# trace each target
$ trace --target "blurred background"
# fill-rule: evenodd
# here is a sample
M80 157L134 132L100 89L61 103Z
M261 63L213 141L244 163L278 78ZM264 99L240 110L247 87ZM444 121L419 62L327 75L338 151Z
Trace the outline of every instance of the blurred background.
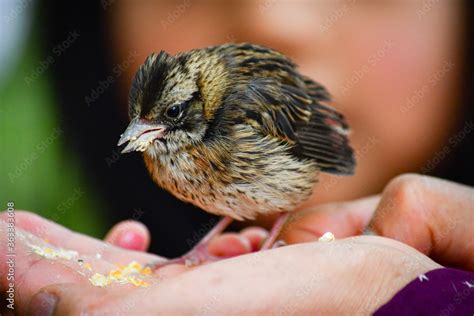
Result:
M250 42L268 46L283 52L298 64L302 72L325 85L333 96L334 104L346 117L352 128L351 141L355 148L358 165L355 177L324 176L315 188L311 204L352 199L380 192L389 180L400 173L414 172L437 176L470 185L474 185L473 48L473 1L439 0L396 0L299 1L257 0L235 1L184 0L168 1L124 1L120 0L76 1L1 0L0 5L0 176L0 201L5 209L7 201L14 201L16 208L34 211L75 230L100 237L117 221L130 218L142 221L151 229L153 237L151 250L165 256L176 256L188 249L217 221L214 217L179 201L153 184L139 154L120 155L116 144L127 123L127 101L129 85L136 70L149 53L165 50L170 53L229 42Z

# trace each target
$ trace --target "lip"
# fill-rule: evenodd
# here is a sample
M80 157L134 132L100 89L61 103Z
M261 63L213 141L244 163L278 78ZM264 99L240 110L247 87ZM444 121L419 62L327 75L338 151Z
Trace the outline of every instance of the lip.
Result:
M167 127L163 125L157 124L151 124L143 120L133 119L125 131L122 135L117 145L120 146L128 142L127 146L123 149L121 153L126 153L134 151L145 151L148 147L155 139L159 139L165 136L167 131Z

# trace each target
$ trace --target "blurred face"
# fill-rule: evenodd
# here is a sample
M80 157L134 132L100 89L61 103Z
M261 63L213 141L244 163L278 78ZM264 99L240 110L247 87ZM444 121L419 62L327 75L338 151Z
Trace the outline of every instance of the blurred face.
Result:
M155 2L148 1L115 3L108 9L117 63L126 59L133 50L140 56L135 65L127 69L127 75L121 77L123 81L124 100L135 71L149 54L163 49L171 53L228 42L252 42L272 47L285 53L299 65L302 72L323 84L333 94L334 104L346 117L352 128L351 141L356 150L358 163L355 176L346 178L324 175L315 189L314 199L320 202L350 199L378 192L390 178L403 172L418 172L445 143L451 134L460 110L457 104L457 92L460 85L462 29L461 4L455 1L390 1L370 0L326 1L219 1L178 0ZM123 110L126 115L126 101Z

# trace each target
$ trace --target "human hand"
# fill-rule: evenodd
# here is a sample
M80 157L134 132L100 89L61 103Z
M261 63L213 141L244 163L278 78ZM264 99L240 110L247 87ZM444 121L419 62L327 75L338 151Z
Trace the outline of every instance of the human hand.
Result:
M90 284L87 275L81 275L77 262L65 260L51 260L32 254L29 244L40 244L44 238L56 246L78 251L85 262L91 262L96 270L110 270L117 263L127 264L131 259L143 263L160 258L153 255L120 249L89 237L74 233L56 224L30 213L18 212L16 216L16 229L20 232L16 244L16 286L18 313L24 313L29 305L31 313L49 312L53 307L56 314L85 312L90 313L184 313L199 312L216 314L233 312L250 313L289 311L342 311L346 308L365 311L373 311L398 290L417 275L439 266L409 247L391 240L374 237L360 237L327 243L322 242L297 245L268 251L249 254L191 269L177 265L166 267L146 279L150 286L146 288L118 284L103 288L95 287ZM376 295L380 300L360 300L363 295ZM3 240L6 231L5 222L0 222L0 234ZM33 294L44 286L43 290L32 299ZM3 278L0 287L5 290L6 286ZM6 268L4 264L0 268L3 275ZM101 253L101 259L96 258L95 253Z
M0 281L0 292L5 293L9 287L9 283L14 281L15 299L15 312L19 314L25 314L32 296L45 286L60 283L69 283L90 285L89 277L95 272L105 273L115 268L117 264L125 265L134 260L142 264L157 260L164 259L154 255L140 252L121 249L112 245L90 237L73 232L55 223L28 212L16 211L14 214L16 235L13 256L9 256L10 252L8 248L7 240L9 229L7 222L8 213L0 213ZM161 278L167 278L186 270L185 266L175 266L162 269L159 274L149 277L143 277L150 284ZM64 258L49 259L44 257L52 254L50 250L57 247L67 249L60 255ZM9 269L9 259L14 259L14 280L8 280L7 276ZM119 286L125 292L131 290L135 286L129 285ZM40 310L41 305L33 308Z
M411 246L440 262L468 269L474 270L474 257L470 254L474 253L473 233L474 221L474 189L441 179L413 174L407 174L396 177L387 185L382 194L352 201L310 206L292 215L283 229L281 236L287 243L298 243L316 240L325 232L330 231L338 238L343 238L358 235L368 228L382 236L398 240ZM239 239L235 233L225 233L214 240L212 250L228 256L249 253L245 239L252 241L252 250L255 251L267 236L265 230L255 227L249 227L241 232ZM124 232L128 227L123 225ZM230 254L225 252L234 249Z
M70 283L90 285L89 278L93 273L79 264L78 259L92 266L94 271L100 272L109 271L115 268L117 264L125 265L134 260L143 264L162 259L157 256L139 252L120 249L111 244L127 249L143 251L148 247L150 237L147 229L143 224L132 221L127 221L117 224L106 237L106 243L71 231L55 223L28 212L16 211L15 216L15 228L18 235L16 239L15 250L15 301L16 311L21 314L25 312L31 297L43 287L55 283ZM261 241L265 238L265 230L256 228L244 231L239 234L227 234L216 239L210 246L210 251L215 255L231 255L249 252L259 247L255 242L255 236ZM79 252L79 256L73 260L66 260L60 259L50 260L35 254L35 247L45 247L50 245ZM1 262L0 269L0 291L6 292L9 282L6 277L8 269L7 258L7 243L0 243ZM187 270L185 266L174 265L162 269L157 273L147 278L147 282L151 283L174 276ZM8 232L6 213L0 213L0 239L6 241ZM131 290L131 286L121 286L121 290L124 294Z
M218 236L211 241L209 245L209 251L211 255L223 257L229 257L249 253L260 249L261 245L268 235L268 233L265 229L258 227L249 227L237 233L232 232L228 232ZM105 241L119 247L130 250L147 251L150 240L150 234L147 228L141 223L136 221L128 220L116 224L108 233L105 238Z
M332 314L370 314L386 302L405 285L416 277L440 266L412 248L396 241L380 237L362 236L331 242L317 242L294 245L271 250L244 255L193 268L171 278L162 278L153 283L147 288L99 288L83 283L52 285L45 288L33 299L31 306L50 306L55 314L214 314L307 314L311 313ZM54 302L53 308L48 302Z
M47 292L60 300L56 310L63 312L91 311L130 311L130 306L134 306L133 312L207 311L219 313L225 311L270 312L275 308L281 310L289 307L287 303L297 298L297 302L290 311L335 311L342 312L341 308L354 308L367 313L373 311L391 297L403 286L417 276L440 266L409 247L391 240L374 237L357 237L330 243L315 243L294 246L248 255L203 266L191 271L182 266L175 266L174 269L182 269L171 275L175 276L184 271L188 272L151 285L147 290L146 295L134 294L141 289L95 288L88 284L54 286L47 288L35 298L35 305L42 303ZM378 198L374 198L348 203L347 211L339 210L334 218L325 213L329 208L320 210L317 214L328 223L337 223L336 219L341 220L340 232L326 224L324 230L334 231L337 236L360 232L369 220L369 208L363 206ZM290 221L289 228L284 231L291 237L306 232L302 237L318 236L323 232L299 229L293 225L309 222ZM308 275L314 272L315 266L320 269L321 277L328 282L317 281L315 286L308 286ZM173 289L184 289L185 295L177 301L166 294L168 284ZM202 288L216 289L222 299L203 294ZM272 288L279 279L278 286L301 289L299 291L282 291ZM387 191L396 190L401 184L393 183L383 192L382 202ZM374 301L367 298L375 288L380 299ZM458 199L468 192L457 190L458 193L450 196ZM394 195L406 203L408 194ZM238 287L239 282L247 282L246 291L241 291L242 286ZM311 218L316 215L310 211L300 219ZM340 298L341 306L331 305L335 298ZM238 300L242 305L236 304L233 299L236 292L239 296ZM304 279L300 282L293 279L299 274ZM156 302L156 297L166 297L165 301ZM226 281L224 286L221 282L213 283L224 278ZM102 298L100 306L96 304L98 298ZM375 228L378 220L376 216L373 221ZM247 284L253 284L250 292ZM402 179L398 181L416 180L417 179ZM439 184L430 188L440 188ZM389 210L397 210L393 205ZM339 284L341 280L348 284ZM379 284L385 284L380 290ZM287 304L282 306L282 299ZM400 192L410 191L406 188ZM259 298L257 303L255 297Z
M315 240L325 232L330 230L338 239L361 234L368 227L379 235L398 240L411 246L442 263L460 267L465 269L474 270L474 244L473 240L474 214L474 189L470 187L440 179L413 174L397 176L386 187L380 195L347 202L333 203L306 208L300 212L294 214L284 229L282 235L283 239L290 243L297 243Z

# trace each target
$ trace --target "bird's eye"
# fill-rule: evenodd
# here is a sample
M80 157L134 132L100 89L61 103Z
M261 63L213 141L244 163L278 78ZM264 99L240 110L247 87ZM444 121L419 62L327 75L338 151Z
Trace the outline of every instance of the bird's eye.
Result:
M170 107L166 110L166 115L171 118L176 118L180 114L181 110L179 105L175 105Z

